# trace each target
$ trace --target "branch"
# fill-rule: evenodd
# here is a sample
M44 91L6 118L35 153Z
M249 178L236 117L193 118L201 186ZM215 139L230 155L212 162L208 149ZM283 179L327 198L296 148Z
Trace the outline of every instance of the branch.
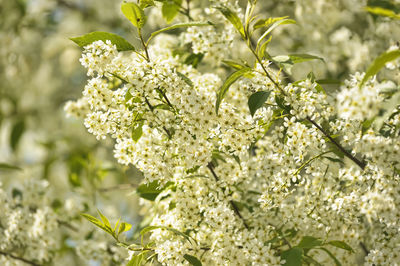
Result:
M237 206L234 201L230 200L229 202L230 202L232 208L237 216L242 220L244 225L246 229L249 229L249 227L242 215L241 215L239 210ZM219 179L214 170L214 167L212 163L209 163L207 166L208 168L211 172L216 181L219 181Z
M78 228L67 222L62 220L57 219L58 224L62 226L64 226L75 232L78 232L79 231Z
M309 117L305 118L310 122L318 129L336 146L343 152L345 156L352 160L354 162L363 170L364 170L366 166L365 162L359 160L346 150L337 142L319 125ZM283 95L286 95L286 93L280 85L279 83L274 80L268 72L264 65L263 65L261 60L255 51L252 45L251 41L247 41L246 43L260 65L268 78L280 91Z
M366 165L367 164L363 161L361 161L359 160L346 150L337 142L330 136L328 132L327 132L319 125L309 117L305 118L310 122L326 136L339 150L343 152L345 156L352 160L354 162L363 170L365 169Z
M29 265L38 266L40 266L40 264L38 264L30 260L20 257L17 256L0 250L0 255L1 255L12 258L13 259L21 261Z

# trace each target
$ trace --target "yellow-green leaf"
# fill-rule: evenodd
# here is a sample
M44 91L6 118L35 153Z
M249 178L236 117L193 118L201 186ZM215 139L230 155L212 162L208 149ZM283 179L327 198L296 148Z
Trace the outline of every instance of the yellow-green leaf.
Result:
M84 36L69 38L75 43L82 48L96 41L101 40L105 43L108 39L109 40L115 45L116 45L118 51L136 50L135 49L127 40L126 40L120 36L115 34L106 32L97 31L88 34L82 35Z
M252 69L248 67L245 67L241 69L237 71L236 71L229 75L220 89L217 95L216 108L216 112L218 115L218 110L220 105L228 90L231 85L240 78L246 74L248 74L252 72Z
M131 2L123 2L121 6L121 10L127 19L131 21L131 22L135 27L139 29L143 27L146 21L146 17L142 8L136 4Z
M230 21L233 26L235 27L242 37L244 40L245 38L245 34L243 26L241 21L237 14L228 8L223 6L217 7L217 9L223 14L226 19Z
M380 70L382 68L389 62L394 60L400 57L400 50L394 50L392 51L386 52L377 57L370 66L366 72L359 86L361 88L365 83L367 81L373 76L377 74Z

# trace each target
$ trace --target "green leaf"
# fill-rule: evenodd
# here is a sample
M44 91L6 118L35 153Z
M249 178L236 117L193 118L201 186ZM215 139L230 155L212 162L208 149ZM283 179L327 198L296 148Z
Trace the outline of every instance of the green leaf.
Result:
M320 57L314 55L306 54L293 54L289 55L290 60L294 63L294 64L308 61L313 60L320 60L324 62L324 59Z
M377 74L380 70L382 68L389 62L394 60L400 57L400 50L395 50L387 52L386 52L377 57L367 70L359 86L361 88L365 83L367 81L373 76Z
M241 69L237 71L236 71L229 75L220 89L217 95L216 108L216 112L218 115L218 110L220 105L228 90L231 85L240 78L246 74L251 73L252 71L252 69L248 67L245 67Z
M69 39L75 42L75 43L82 48L96 41L101 40L105 43L108 39L109 40L115 45L118 51L125 51L132 50L134 51L135 49L130 43L120 36L115 34L106 32L96 31L97 32L92 32L79 37L74 37Z
M340 262L328 249L324 248L318 248L324 251L333 259L336 266L342 266Z
M245 35L244 29L242 23L242 22L236 13L232 11L228 8L224 6L219 6L221 7L217 7L217 8L224 16L227 20L231 22L231 24L235 27L242 37L244 39L246 38Z
M187 76L182 73L178 71L176 71L177 75L184 80L186 84L187 84L191 87L193 87L193 83Z
M298 247L305 249L311 249L322 244L322 240L319 239L311 236L304 236L301 240L297 246Z
M118 230L118 235L117 233L118 237L121 233L128 231L132 228L132 225L128 223L124 222L123 221L120 225L119 229Z
M116 223L114 227L113 232L115 233L118 227L120 220L120 218L119 218Z
M200 22L196 21L198 22L179 23L175 24L159 30L152 33L147 41L147 45L149 43L152 38L153 38L157 35L163 32L179 28L182 28L196 26L200 27L203 26L211 26L214 24L210 22Z
M257 43L256 50L258 50L260 46L263 41L274 29L280 25L289 24L295 24L296 22L295 20L289 19L283 18L285 19L282 19L278 20L271 24L271 25L263 34L258 40Z
M88 214L82 213L81 215L89 221L98 227L110 234L113 235L113 234L112 230L106 227L101 221L94 217Z
M324 61L324 59L320 57L312 55L306 54L292 54L290 55L280 55L272 57L272 61L276 62L279 66L283 68L284 68L290 75L292 66L295 64L304 62L317 59L323 61Z
M141 265L144 258L144 253L141 253L137 255L133 255L131 259L126 265L127 266L139 266Z
M5 163L0 162L0 170L15 170L22 171L22 168L21 168L17 166L12 165Z
M251 95L248 100L248 104L251 115L254 116L255 112L264 105L265 101L268 99L271 92L267 91L260 91Z
M103 224L106 228L110 229L110 231L112 231L110 223L107 217L102 214L99 210L97 210L98 214L99 214Z
M257 53L258 57L260 58L264 58L266 56L265 51L266 53L266 49L268 45L272 39L272 35L271 35L268 40L263 43L260 47L256 47L258 48Z
M261 19L257 20L257 21L253 26L253 30L255 30L263 27L267 27L274 23L288 18L288 16L285 16L281 17L271 18L265 19Z
M232 60L222 60L222 64L223 62L224 64L233 68L239 70L246 67L246 66L242 64Z
M350 246L346 243L344 241L340 241L334 240L336 241L331 241L326 244L328 244L336 247L339 248L352 252L354 252L354 251L351 246Z
M182 0L179 1L175 0L177 1L168 0L170 1L165 1L162 6L162 15L164 19L165 19L167 23L171 23L176 16L179 12L181 6Z
M155 4L153 0L140 0L139 3L140 9L141 7L143 9L151 6L155 6Z
M197 258L191 255L187 254L186 254L183 256L191 265L196 266L202 266L202 265L201 261Z
M121 10L127 19L131 21L131 22L136 28L141 29L144 25L146 21L146 17L142 8L136 4L131 2L123 2L121 5Z
M19 142L25 130L25 121L24 119L20 119L15 122L12 128L10 136L10 145L13 151L14 149L14 152L17 148Z
M143 120L140 121L134 124L133 128L132 126L131 136L132 140L136 142L140 139L143 133L143 130L142 130L144 122Z
M301 266L302 264L302 259L303 251L302 249L297 247L294 247L290 249L283 252L281 256L281 258L285 260L285 263L282 265L289 266Z
M164 187L160 187L158 181L154 181L152 182L147 184L143 184L138 187L136 191L140 197L152 201L154 201L159 194L167 187L173 184L172 182L168 182Z
M202 60L204 56L205 55L201 53L197 54L193 54L195 53L191 54L185 59L184 63L188 65L192 65L195 69L198 65Z
M389 100L383 103L383 113L380 117L376 118L373 122L373 126L375 130L379 130L387 119L389 119L392 114L394 110L400 103L400 91L391 96L390 100Z
M386 8L376 7L368 6L364 8L366 11L375 15L383 16L388 17L395 19L400 19L400 14L396 14L393 10L385 9Z

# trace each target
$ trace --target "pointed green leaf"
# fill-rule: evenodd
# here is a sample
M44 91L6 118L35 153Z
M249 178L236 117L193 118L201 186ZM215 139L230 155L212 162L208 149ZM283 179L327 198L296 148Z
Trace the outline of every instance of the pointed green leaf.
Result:
M217 9L223 14L226 19L230 21L233 26L235 27L242 37L244 40L245 38L245 34L242 22L236 13L232 11L228 8L224 6L217 7Z
M97 31L95 32L89 33L79 37L69 38L75 43L82 48L96 41L101 40L105 43L108 39L109 40L115 45L116 45L118 51L122 51L135 50L135 49L130 43L120 36L115 34L106 32Z
M167 27L159 30L152 33L147 41L147 43L149 43L151 39L155 37L157 35L163 32L179 28L182 28L195 26L199 27L204 26L211 26L214 24L210 22L189 22L187 23L178 23Z
M233 68L239 70L245 67L246 67L246 66L242 64L232 60L222 60L222 64L223 62L224 64Z
M336 241L331 241L326 244L328 244L336 247L339 248L352 252L354 252L354 251L348 244L343 241L339 241L335 240Z
M120 218L119 218L116 223L114 227L113 232L115 233L118 227L120 220Z
M182 73L178 71L176 71L177 75L184 80L186 84L187 84L191 87L193 87L193 83L187 76Z
M271 35L268 40L263 43L258 49L257 52L257 56L258 54L259 58L263 58L265 57L265 53L268 45L271 41L272 39L272 35Z
M365 83L367 81L373 76L377 74L380 70L382 68L389 62L394 60L400 57L400 50L394 50L392 51L386 52L377 57L370 66L366 72L359 86L361 88Z
M376 118L373 122L373 126L375 130L379 130L383 125L386 120L389 119L395 109L400 103L400 91L392 95L392 96L388 101L384 102L382 107L383 113L382 115Z
M132 225L128 223L124 222L123 221L120 225L120 227L119 227L117 235L119 236L122 233L128 231L132 228Z
M143 130L142 130L144 122L143 120L140 121L135 123L133 127L132 128L131 137L133 141L137 142L141 137L143 133Z
M106 228L110 229L110 231L112 231L110 223L107 217L102 214L99 210L97 210L98 214L99 214L103 224Z
M152 182L147 184L143 184L138 187L136 191L140 197L152 201L154 201L156 198L164 189L173 184L172 182L167 182L166 186L160 187L158 181L154 181Z
M260 91L251 95L248 100L248 104L251 115L254 116L255 112L264 105L265 102L268 98L270 94L270 92L268 91Z
M396 14L393 10L387 9L380 7L376 7L368 6L364 9L368 12L372 14L382 16L389 17L395 19L400 19L400 14Z
M81 215L89 221L98 227L110 234L113 235L113 234L112 230L106 227L101 221L94 217L88 214L82 213Z
M216 112L218 115L218 110L220 105L228 90L231 85L244 75L252 72L252 69L248 67L245 67L241 69L237 71L236 71L229 75L220 89L217 95L216 108Z
M263 27L267 27L274 23L278 21L283 20L288 18L288 16L285 16L281 17L271 18L265 19L261 19L257 20L257 21L253 26L253 30L255 30Z
M144 25L146 21L146 17L142 8L136 4L132 2L123 2L121 6L121 10L127 19L131 21L131 22L136 28L141 29Z
M295 20L289 19L282 19L277 21L276 21L273 23L271 25L263 34L258 40L257 43L256 49L257 51L262 42L274 29L280 25L289 24L295 24L296 22Z
M324 61L324 59L320 57L314 55L306 54L290 54L289 57L290 59L294 64L308 61L313 60L319 60Z
M202 264L200 260L194 256L187 254L186 254L183 256L191 265L196 266L202 266Z
M297 247L294 247L290 249L283 252L281 256L281 258L285 260L284 266L301 266L302 264L302 259L303 251L302 249Z
M191 54L185 59L184 63L188 65L192 65L195 68L197 68L198 65L202 60L204 56L205 55L201 53L197 54L193 54L195 53Z

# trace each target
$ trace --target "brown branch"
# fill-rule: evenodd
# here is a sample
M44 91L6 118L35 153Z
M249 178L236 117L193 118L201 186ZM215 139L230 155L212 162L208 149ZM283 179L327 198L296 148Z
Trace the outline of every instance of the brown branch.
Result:
M319 130L336 146L344 153L344 155L350 159L357 164L360 168L364 170L366 166L365 162L359 160L346 150L337 142L319 125L309 117L305 118L311 123ZM246 42L249 48L254 55L257 61L261 66L263 70L268 78L280 91L283 95L286 95L286 93L280 85L280 84L275 81L268 72L264 65L263 65L261 60L254 49L251 40L247 42Z
M305 118L311 123L325 135L337 148L344 153L344 155L350 159L355 163L362 169L364 170L366 166L366 163L362 161L361 161L355 157L350 153L346 150L337 142L330 136L328 132L327 132L319 125L309 117Z
M78 232L79 231L78 228L67 222L62 220L57 219L58 224L62 226L64 226L75 232Z
M361 242L359 243L366 256L369 254L369 251L363 242Z
M242 220L244 225L247 230L249 227L245 220L241 214L237 206L234 201L231 200L229 201L232 208L233 209L235 214ZM210 171L217 182L219 179L214 170L214 167L212 163L209 163L207 166Z
M40 264L36 263L33 261L20 257L17 256L0 250L0 255L6 256L11 258L17 260L21 261L29 265L36 266L40 266Z

